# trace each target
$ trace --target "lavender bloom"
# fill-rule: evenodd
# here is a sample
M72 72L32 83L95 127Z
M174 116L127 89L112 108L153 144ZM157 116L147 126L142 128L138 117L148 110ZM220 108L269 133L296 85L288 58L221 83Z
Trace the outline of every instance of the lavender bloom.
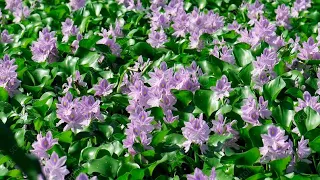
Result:
M82 79L80 72L77 70L76 69L75 74L74 82L81 86L85 87L86 85L87 87L87 83L83 81L83 77Z
M172 28L176 31L171 35L178 37L185 37L188 31L189 18L185 11L182 11L182 13L178 14L177 17L176 16L173 20L173 23Z
M102 117L100 113L100 101L95 101L93 97L91 96L83 96L81 100L81 102L79 98L73 99L72 95L68 92L64 97L58 99L60 103L57 104L57 117L61 120L55 125L58 126L63 123L67 123L68 124L64 127L64 131L65 130L71 129L73 132L83 129L84 126L88 126L90 123L92 119L102 119Z
M255 26L252 31L262 40L267 40L265 39L271 38L276 35L275 30L276 32L276 26L270 23L269 20L262 16L255 24Z
M260 148L260 152L262 156L261 161L261 163L267 163L274 160L284 158L290 155L292 155L292 142L289 140L288 142L288 136L285 136L285 131L280 129L280 128L274 126L270 126L268 130L268 134L265 134L261 135L263 143L263 147Z
M243 42L249 44L254 48L259 44L260 40L260 36L258 36L258 32L253 29L249 31L246 29L242 30L240 30L239 33L241 36L238 40L240 41L238 42Z
M114 29L112 25L111 24L108 32L110 36L111 35L113 38L122 37L123 37L122 26L122 25L119 20L117 20L115 21L115 25Z
M97 177L95 176L89 179L87 175L83 173L81 173L77 176L76 180L97 180Z
M163 47L164 43L168 42L167 41L167 37L166 34L165 34L163 29L159 29L161 30L159 32L154 30L151 30L151 33L149 33L147 43L149 43L152 47L157 48Z
M277 62L277 55L274 49L264 49L264 50L261 56L256 58L258 60L253 62L254 69L252 72L251 71L253 80L255 83L255 87L259 89L260 88L265 84L277 76L273 70L274 67Z
M143 71L144 71L146 67L150 64L150 59L147 60L147 62L144 62L143 57L140 55L135 63L134 67L132 69L135 71L140 71L138 70Z
M50 32L48 28L44 28L40 33L39 31L39 37L37 41L33 43L31 47L32 55L32 59L37 62L43 62L47 59L52 62L57 55L58 52L56 46L57 40L54 36L55 34L54 30L53 32Z
M281 4L275 11L276 15L276 22L278 26L283 26L288 29L290 29L291 28L289 20L290 16L290 11L289 6L288 8L285 4Z
M289 43L292 44L292 48L293 47L291 51L291 52L295 52L302 47L300 46L299 41L300 43L300 37L296 34L296 37L294 41L292 38L290 38Z
M271 111L270 111L267 109L268 105L268 101L264 101L264 100L263 96L260 96L259 99L259 113L261 118L266 119L266 118L270 118L271 114L272 114Z
M257 108L257 104L255 100L255 99L252 98L254 97L250 97L244 101L244 105L241 108L242 114L241 116L244 121L255 126L256 126L260 124L259 119L259 110Z
M183 143L183 145L185 149L186 152L188 152L192 143L194 143L200 145L201 152L204 153L206 148L206 146L205 144L209 138L210 131L209 127L203 119L203 114L200 114L199 118L191 117L190 116L189 121L184 123L185 125L186 126L182 128L181 127L182 133L187 140L187 141Z
M250 24L252 25L262 14L263 16L264 11L263 8L264 10L264 5L262 4L257 0L255 2L255 3L248 5L248 13L247 15L250 20L249 23Z
M11 58L7 55L5 55L1 61L0 59L0 87L1 87L5 88L8 92L10 96L13 96L20 84L20 81L17 79L17 75L16 70L18 66L16 65L14 65L15 59L9 59Z
M231 83L229 81L228 83L228 78L224 75L223 75L220 80L218 80L215 87L211 87L211 91L212 89L216 94L216 98L219 99L223 99L225 97L229 97L229 94L232 89L231 87Z
M167 123L172 123L180 117L178 116L173 116L173 114L171 110L170 109L166 111L165 112L165 116L163 120Z
M239 25L238 23L235 19L233 22L233 23L228 25L228 30L233 30L238 33L239 33L239 30L241 27L240 23Z
M10 36L7 30L3 30L1 34L1 42L4 43L11 43L13 40L13 38L11 34Z
M224 26L224 22L223 17L218 15L218 14L213 13L213 12L211 9L205 16L204 14L204 19L207 21L204 24L204 28L205 28L204 32L210 34L212 34L216 32Z
M318 103L318 97L312 97L310 93L307 91L305 91L303 95L303 100L299 98L298 99L298 105L299 106L295 107L295 111L297 111L297 112L301 110L302 110L308 106L314 110L318 112L320 112L320 103Z
M167 14L163 14L160 12L160 8L159 8L155 11L153 11L151 19L151 26L153 30L164 29L168 28L170 24L170 19L168 15Z
M60 158L59 157L56 153L57 152L53 152L51 155L50 159L46 161L45 165L43 168L44 173L47 179L55 179L64 180L66 175L70 173L69 172L66 167L65 164L67 158L68 157L64 156Z
M73 11L75 11L79 9L84 7L86 3L86 0L70 0L70 5Z
M77 34L76 40L73 41L71 45L72 52L75 53L76 53L77 49L78 51L79 45L80 40L82 40L83 36L81 34Z
M95 91L95 96L107 96L112 93L112 88L113 90L114 85L110 84L109 83L106 79L101 79L103 80L100 80L98 84L93 87Z
M150 112L146 112L142 109L139 108L135 110L135 113L130 114L129 118L132 122L128 123L127 128L125 131L126 139L123 140L124 147L128 149L131 154L135 154L135 150L133 149L133 145L136 140L137 137L140 137L141 142L143 146L147 149L151 148L149 145L151 142L152 137L150 133L154 130L154 125L151 124L154 118L150 116Z
M109 32L105 29L104 30L103 28L102 33L98 34L103 37L102 39L97 42L97 44L103 44L109 47L113 55L114 54L116 56L120 56L121 50L122 52L120 45L116 43L116 40L114 36L113 39L110 39L109 36L110 36Z
M311 149L307 146L309 141L308 139L305 140L303 136L302 136L301 140L298 142L297 155L299 159L300 160L308 162L309 161L310 163L309 159L308 161L307 158L311 153Z
M216 176L215 167L213 167L211 171L211 173L209 177L204 174L203 173L200 169L196 168L195 167L194 174L195 175L188 174L187 176L187 180L216 180Z
M297 0L293 3L293 7L291 9L291 16L293 17L297 17L299 16L299 12L300 12L309 8L310 6L311 8L311 0Z
M5 0L6 4L5 9L6 9L10 10L13 14L15 18L14 21L15 22L17 23L18 22L22 19L29 16L30 15L30 11L28 7L23 5L22 1L20 0Z
M239 149L239 145L235 142L237 142L239 138L239 133L235 130L231 126L237 122L234 119L232 122L228 123L226 123L226 119L224 118L222 114L218 114L218 120L214 120L212 121L213 127L210 129L215 133L221 135L225 135L232 134L233 136L231 139L227 140L227 141L224 145L224 147L231 147L237 149Z
M54 144L58 144L58 139L53 139L51 131L48 131L46 135L46 136L43 137L41 133L37 135L37 141L32 144L33 150L30 151L37 156L37 157L42 159L43 158L49 158L49 157L46 151L50 149Z
M73 21L69 18L68 18L64 21L66 22L62 22L62 32L64 36L63 37L62 42L67 42L69 38L70 35L74 36L78 34L79 30L77 27L78 26L75 26Z
M195 167L194 174L195 175L187 175L187 180L208 180L208 177L205 175L203 173L200 169L196 168Z
M320 59L320 54L318 46L318 44L313 41L315 40L311 37L309 37L308 41L302 43L302 48L300 47L298 48L299 52L298 54L298 58L302 60L319 59Z
M285 42L282 36L273 36L273 37L266 39L266 42L273 47L274 50L276 51L282 47L285 46L286 43Z

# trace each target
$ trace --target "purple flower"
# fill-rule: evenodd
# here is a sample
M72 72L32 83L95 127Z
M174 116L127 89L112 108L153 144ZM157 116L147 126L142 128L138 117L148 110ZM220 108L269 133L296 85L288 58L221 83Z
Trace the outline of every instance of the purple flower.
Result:
M235 142L237 142L239 138L239 133L235 130L231 126L237 122L234 119L232 122L228 123L226 123L226 118L224 118L222 114L218 114L218 120L214 120L212 121L212 125L213 125L211 129L214 133L221 135L226 135L231 134L233 135L231 139L227 140L227 141L224 145L224 147L233 147L231 148L239 149L239 145Z
M253 29L248 31L247 29L243 29L245 30L240 30L239 33L241 36L238 40L240 41L238 42L243 42L249 44L254 48L260 43L260 36L258 36L258 32L253 30Z
M320 103L318 103L318 97L312 97L310 93L307 91L305 91L303 95L303 100L299 98L298 99L298 105L299 106L295 107L295 111L299 111L302 110L308 106L314 110L318 112L320 112Z
M10 36L7 30L3 30L1 34L1 42L4 43L11 43L13 40L13 38L11 34Z
M256 100L252 97L250 97L244 101L244 105L241 108L242 115L241 116L244 121L255 126L259 125L260 124L259 119L259 110L257 109L257 105Z
M232 89L231 87L231 83L229 81L228 83L228 78L224 75L223 75L220 80L218 80L215 87L211 87L211 91L212 89L216 94L216 98L219 99L223 99L225 97L229 97L229 94Z
M247 15L250 20L249 24L253 24L262 14L263 16L264 10L264 5L259 2L259 0L256 0L255 3L248 5L248 13Z
M149 43L152 47L157 48L163 47L165 45L163 44L167 42L167 37L163 29L161 28L159 32L154 30L151 30L150 34L149 32L147 43Z
M308 139L305 140L303 136L302 136L301 140L298 142L297 155L299 159L300 160L304 161L308 161L307 158L311 153L311 149L307 146L309 141Z
M51 131L48 131L46 135L47 136L42 136L42 134L41 133L37 135L37 141L32 144L33 150L30 151L37 156L37 157L42 159L43 158L49 158L49 157L46 151L50 149L54 144L58 144L58 139L53 139Z
M77 176L76 180L97 180L97 177L95 176L89 179L87 175L83 173L81 173Z
M298 48L299 52L298 54L298 58L302 60L319 59L320 59L320 54L318 46L318 44L313 41L315 40L311 37L309 37L308 41L302 43L302 48L300 47Z
M239 33L239 29L241 28L241 25L235 20L232 22L233 23L228 25L228 30L233 30L238 33Z
M291 27L290 24L289 20L290 16L290 11L289 6L288 8L285 4L281 4L281 6L280 4L276 10L275 9L276 17L276 22L278 26L283 26L288 29Z
M84 7L86 3L86 0L70 0L70 5L73 11L75 11L79 9Z
M289 136L285 136L285 131L275 126L270 126L268 129L268 134L265 134L261 135L263 144L263 147L260 148L260 152L262 156L261 161L261 163L267 163L274 160L284 158L290 155L292 155L293 152L292 147L293 146L291 140L287 141Z
M181 11L183 12L178 14L177 15L173 20L173 24L172 27L175 31L172 35L178 37L185 37L188 31L189 18L185 11Z
M115 25L114 28L111 24L108 32L113 38L122 37L123 37L122 26L121 22L118 20L115 21Z
M31 47L32 55L32 59L37 62L43 62L49 59L49 62L55 61L54 60L58 53L56 46L57 40L54 36L55 36L55 32L50 32L48 28L44 28L40 33L39 31L39 37L37 41L33 43Z
M5 0L6 2L5 10L6 9L7 9L11 11L15 17L14 22L18 23L22 19L29 16L30 15L30 11L28 7L23 5L22 1L20 0Z
M272 114L271 111L270 111L267 109L268 105L268 101L264 101L264 100L263 96L260 96L259 99L259 113L261 118L266 119L266 118L270 118L271 114Z
M216 180L216 174L215 167L213 167L211 171L211 173L209 177L204 174L200 169L196 168L195 167L194 174L195 175L188 174L187 176L187 180Z
M208 177L204 174L203 173L200 169L196 168L195 167L194 174L195 175L187 175L187 180L208 180Z
M165 112L165 116L163 120L167 123L172 123L180 117L178 116L173 116L173 114L171 110L170 109L166 111Z
M256 33L255 34L262 40L265 40L272 37L276 35L275 30L276 32L276 27L275 25L270 23L269 20L262 16L255 24L255 26L252 31Z
M116 43L116 40L114 36L111 40L110 37L108 36L110 36L109 32L105 29L104 30L103 28L102 33L98 34L103 37L102 39L97 42L97 44L103 44L109 47L113 55L114 54L116 56L120 56L121 50L122 52L120 45Z
M63 37L62 42L67 42L69 38L70 35L74 36L78 34L79 33L79 29L75 26L73 21L69 18L68 18L64 21L66 22L62 22L62 29Z
M73 41L71 45L72 52L75 53L77 53L75 52L77 51L79 47L79 43L81 39L82 41L83 37L81 34L77 34L76 40ZM99 60L98 61L99 63Z
M204 26L204 32L210 34L212 34L216 32L224 26L224 21L223 17L218 14L213 13L213 11L211 10L205 15L204 16L205 21Z
M9 59L11 58L7 55L5 55L1 61L0 59L0 87L1 87L5 88L8 92L10 96L13 96L17 91L18 86L19 88L20 82L17 78L17 75L16 70L18 66L16 65L14 65L15 59Z
M291 9L291 13L292 17L297 17L299 16L299 12L300 12L309 8L310 6L311 8L311 0L297 0L293 3L293 7Z
M160 8L159 8L155 11L153 11L151 19L151 27L153 30L164 29L168 28L170 24L170 19L168 15L166 14L164 14L160 12Z
M101 79L97 85L94 85L93 89L95 90L95 96L107 96L112 93L112 92L114 85L110 84L109 83L106 79L102 79L102 81Z
M68 124L64 127L64 131L65 130L71 129L73 132L83 129L84 126L88 126L90 123L92 119L97 119L101 120L102 118L100 111L100 102L98 99L96 102L93 96L83 96L81 99L77 98L73 100L73 99L72 95L68 92L64 97L60 98L59 97L59 102L57 105L57 117L61 120L55 125L58 126L63 123L67 123Z
M182 132L182 133L187 140L187 141L183 143L183 145L185 149L186 152L188 152L192 143L199 144L202 152L204 154L206 147L205 143L208 141L210 132L209 126L207 125L206 121L203 120L203 114L200 114L199 118L196 118L192 116L189 119L189 121L184 123L185 125L185 127L181 128Z
M55 179L64 180L66 175L70 173L69 172L66 167L65 164L67 158L68 157L64 156L60 158L59 157L56 153L57 152L53 152L51 155L50 159L46 161L44 168L43 166L43 171L47 179Z

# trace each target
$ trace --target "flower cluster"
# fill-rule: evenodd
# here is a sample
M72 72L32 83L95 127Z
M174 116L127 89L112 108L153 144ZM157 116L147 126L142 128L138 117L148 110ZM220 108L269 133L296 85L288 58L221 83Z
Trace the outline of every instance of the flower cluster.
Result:
M279 127L274 126L270 126L268 129L268 134L261 134L263 145L264 146L260 148L260 152L262 156L261 161L263 163L267 163L273 160L284 158L290 155L292 155L293 151L293 145L291 140L288 140L288 136L285 135L285 131L280 129Z
M28 17L30 14L30 10L27 6L23 5L22 0L5 0L6 4L5 9L7 9L11 11L15 17L14 22L19 22L23 19Z
M18 66L16 65L14 65L15 59L9 59L11 58L7 55L5 55L1 61L0 59L0 87L1 87L5 88L8 92L10 96L13 96L14 93L17 92L17 88L19 87L20 83L21 82L17 79L17 75L16 70Z
M260 125L259 118L260 117L264 119L269 118L271 115L271 111L270 111L267 109L268 105L268 101L264 101L263 97L261 95L259 98L259 104L257 104L256 100L252 97L250 97L244 101L244 105L241 108L242 113L241 118L246 122L255 126Z
M68 157L64 156L60 158L59 157L56 152L53 152L51 155L50 159L49 159L45 162L45 166L42 169L46 179L55 179L64 180L66 175L70 174L69 173L69 172L65 165L67 158ZM41 176L37 179L41 180L44 178Z
M235 59L232 52L233 52L232 48L228 46L224 40L223 39L220 41L218 40L214 40L214 48L210 50L209 54L215 56L215 57L231 64L235 64Z
M216 172L214 166L211 171L211 173L209 177L204 174L200 169L196 168L195 167L194 173L193 175L189 174L187 176L187 180L216 180Z
M314 96L315 97L311 96L311 94L307 91L305 91L303 95L303 100L299 98L298 99L298 106L295 107L295 111L299 111L305 109L303 108L309 107L318 112L320 112L320 103L318 103L318 98L320 97Z
M255 84L255 88L260 89L262 88L264 84L268 83L268 82L276 77L276 73L273 70L278 60L277 59L277 54L275 50L273 49L264 49L263 54L262 52L261 56L257 57L257 61L254 61L253 63L254 69L252 72L252 77Z
M107 96L112 93L114 85L110 84L109 83L106 79L101 79L97 85L94 85L93 89L95 90L95 96Z
M43 62L47 60L49 61L47 62L54 62L56 59L58 55L57 44L57 38L53 37L55 36L55 32L54 31L50 32L48 28L44 28L40 33L39 31L39 37L37 41L32 44L31 48L32 56L32 60L33 60L37 62Z
M223 75L220 80L217 81L216 86L211 87L211 91L212 89L216 94L216 98L219 99L223 99L225 97L229 97L229 93L230 93L232 89L231 87L231 83L229 81L228 83L228 78L224 75Z
M64 127L64 131L65 130L71 129L74 133L78 130L82 130L84 127L89 125L92 119L97 119L102 120L103 118L100 112L100 102L98 99L96 102L93 96L83 96L80 98L82 99L78 98L73 99L72 94L68 92L64 97L60 98L59 97L59 102L57 105L57 117L61 120L55 125L58 126L63 123L67 123L68 124Z
M138 128L134 126L135 124L139 127L142 123L139 121L145 121L150 124L154 118L148 116L150 115L145 110L152 107L161 107L165 115L164 122L171 123L177 119L178 119L178 116L174 116L172 111L177 109L174 106L177 100L171 92L171 89L184 90L188 90L193 92L198 89L200 86L197 79L198 75L202 74L194 61L188 69L181 68L175 73L172 68L167 69L167 65L164 61L160 66L160 68L155 67L153 72L149 72L150 79L146 81L142 79L141 74L136 72L131 76L131 81L127 80L123 80L127 87L125 90L132 99L128 102L130 103L126 110L130 113L129 119L132 121L128 125L126 132L127 137L124 142L126 144L125 147L128 148L131 153L135 153L132 147L134 143L137 136L140 136L141 141L146 140L141 143L147 148L151 148L148 146L151 141L151 134L149 134L154 128L150 125L150 132L148 131L142 134L133 131ZM150 87L146 86L145 83L146 82L150 85ZM140 116L144 117L143 119L135 117L140 117Z
M9 43L13 42L13 38L12 35L9 34L7 30L3 30L1 34L1 42L4 43Z
M116 43L116 39L122 37L123 35L122 30L122 26L120 22L121 21L116 21L115 26L114 28L111 24L109 30L103 29L102 28L102 33L98 34L103 38L96 43L99 44L103 44L109 47L113 55L120 56L121 50L122 52L120 45Z
M47 132L46 136L42 136L42 134L41 133L37 135L37 141L36 141L32 144L33 150L30 151L38 157L38 158L43 159L43 158L45 159L49 158L48 153L47 155L47 150L49 150L54 144L58 144L58 139L53 139L51 131Z
M86 3L86 0L70 0L70 4L69 2L70 5L72 10L75 11L84 7Z

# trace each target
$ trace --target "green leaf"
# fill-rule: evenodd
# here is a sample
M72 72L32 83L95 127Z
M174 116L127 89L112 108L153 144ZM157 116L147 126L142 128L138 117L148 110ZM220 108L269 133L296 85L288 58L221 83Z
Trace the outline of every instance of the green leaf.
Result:
M275 100L280 92L286 85L286 84L282 78L281 77L277 77L277 78L271 81L265 85L263 87L263 93L265 96L268 101L269 99L269 102Z
M126 173L127 172L129 172L133 170L133 169L137 169L141 167L136 163L128 162L124 162L126 163L121 164L117 174L119 175L117 176L120 176Z
M299 131L303 136L307 131L306 125L305 124L307 116L307 114L302 110L298 112L294 115L294 120Z
M276 122L280 124L284 129L289 130L292 124L292 121L294 118L295 111L294 110L290 110L286 108L279 105L275 108L273 108L272 113L272 115L276 121Z
M312 150L318 152L320 152L320 137L318 137L313 140L314 141L309 142L309 145Z
M256 147L242 153L237 153L233 155L229 156L225 156L221 158L221 162L224 163L231 163L239 165L251 165L255 163L260 157L260 152L258 148Z
M202 9L206 6L207 2L206 0L198 0L198 5L199 9Z
M210 117L213 112L218 110L220 105L220 102L216 99L213 91L209 90L197 90L194 95L194 102L197 107L205 113L207 117Z
M130 172L131 176L131 180L138 180L143 179L144 175L144 170L142 169L134 169Z
M176 90L175 89L171 90L171 91L177 99L178 101L182 102L184 106L186 106L192 101L193 97L193 93L191 91L185 90Z
M151 144L153 146L155 146L162 142L165 138L165 136L171 131L169 130L164 130L159 132L158 132L153 136Z
M99 147L87 147L83 149L81 153L80 160L82 160L86 161L96 159L96 157L100 149Z
M139 42L135 44L132 49L132 52L136 54L137 55L143 55L145 57L153 57L154 53L154 50L148 43L144 42Z
M232 138L232 134L224 135L215 134L210 136L208 141L208 145L213 146L217 146L219 142L220 143L224 143L227 140L231 138Z
M0 101L7 102L9 98L9 95L6 89L2 87L0 87Z
M88 174L91 174L95 172L99 173L103 176L111 178L115 178L117 176L117 172L120 165L119 161L109 156L105 156L99 159L94 159L88 162L88 164L86 165L88 169Z
M59 156L60 157L65 156L65 153L61 145L57 144L53 145L49 150L46 151L50 154L53 154L51 153L56 152Z
M287 167L291 160L291 158L289 155L288 157L281 159L275 160L271 162L270 163L271 170L276 173L279 178L280 176L285 174L285 169L286 171Z
M251 81L251 77L252 77L251 73L253 69L253 65L254 64L250 63L248 64L241 69L239 73L239 76L242 80L245 85L250 85Z
M233 51L236 61L237 64L242 67L248 64L253 61L254 61L254 58L250 50L246 50L242 48L242 45L236 44L234 47Z
M173 133L168 135L165 137L165 140L166 144L175 145L182 146L182 145L186 140L182 134L177 134Z
M17 141L17 143L19 147L23 147L24 145L25 136L26 130L23 128L19 129L19 130L15 132L15 137Z
M74 136L74 135L71 130L67 130L69 131L64 131L55 136L55 138L58 138L59 142L70 143L72 143Z
M305 124L307 129L307 131L309 131L318 127L320 123L320 117L319 113L312 109L313 108L308 107L304 109L304 113L305 112L307 116L305 120Z

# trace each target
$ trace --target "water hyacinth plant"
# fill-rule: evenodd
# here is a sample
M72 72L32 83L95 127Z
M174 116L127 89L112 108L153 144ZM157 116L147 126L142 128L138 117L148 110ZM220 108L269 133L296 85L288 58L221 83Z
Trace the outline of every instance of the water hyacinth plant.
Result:
M320 25L319 0L245 0L241 1L215 0L49 0L5 0L0 3L0 179L101 180L109 179L128 180L139 179L154 180L205 180L320 179L320 104L319 100L320 90Z

